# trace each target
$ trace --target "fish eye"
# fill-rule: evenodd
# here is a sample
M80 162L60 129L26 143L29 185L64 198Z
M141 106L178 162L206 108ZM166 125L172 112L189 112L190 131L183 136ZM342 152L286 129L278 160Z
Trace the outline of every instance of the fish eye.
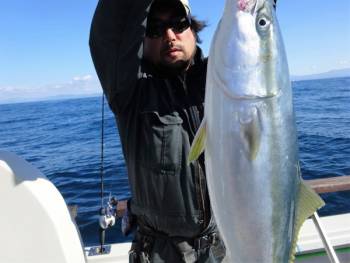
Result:
M266 20L262 18L263 19L260 19L258 23L259 23L260 26L264 26L268 23L267 22Z
M268 16L263 15L259 17L258 17L256 21L256 27L258 32L264 35L265 35L270 27L271 22Z
M264 28L268 27L270 23L269 19L265 17L260 17L262 18L259 18L257 22L259 23L256 23L260 26L258 27Z

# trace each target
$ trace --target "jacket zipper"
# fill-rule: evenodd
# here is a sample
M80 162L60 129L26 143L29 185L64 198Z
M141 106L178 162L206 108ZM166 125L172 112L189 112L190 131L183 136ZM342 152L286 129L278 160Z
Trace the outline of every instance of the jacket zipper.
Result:
M203 183L206 183L202 180L204 180L204 176L202 168L201 168L199 160L197 160L194 165L195 169L195 182L197 198L199 207L201 212L200 217L200 222L205 228L207 225L207 214L205 202L205 194L203 190L204 186ZM193 139L195 135L195 131L197 131L200 125L200 121L199 112L195 112L194 108L189 106L189 103L187 103L189 113L188 116L189 123L190 125ZM186 81L186 75L185 75L183 80L182 81L180 77L180 81L183 83L183 87L186 95L186 99L188 96Z

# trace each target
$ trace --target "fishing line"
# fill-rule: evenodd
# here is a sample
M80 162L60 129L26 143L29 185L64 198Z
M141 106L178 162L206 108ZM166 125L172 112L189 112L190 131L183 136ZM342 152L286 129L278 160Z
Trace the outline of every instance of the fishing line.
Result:
M104 200L104 143L105 109L105 95L103 92L102 96L101 117L101 142L100 175L100 190L101 206L99 214L100 214L99 221L100 246L99 250L99 254L106 254L106 248L104 247L105 243L105 233L108 227L112 227L115 223L115 215L116 211L113 211L117 208L113 208L117 206L117 200L113 197L110 196L108 201L105 205Z
M100 163L100 191L101 205L101 209L103 209L104 203L103 204L104 194L104 92L102 95L102 101L101 120L101 147L100 152L101 150Z
M100 214L100 218L104 213L105 215L104 206L104 114L104 93L102 93L102 97L101 124L101 146L100 167L100 190L101 206L99 214ZM100 224L99 232L100 246L100 254L103 254L104 252L105 233L105 229L103 229Z

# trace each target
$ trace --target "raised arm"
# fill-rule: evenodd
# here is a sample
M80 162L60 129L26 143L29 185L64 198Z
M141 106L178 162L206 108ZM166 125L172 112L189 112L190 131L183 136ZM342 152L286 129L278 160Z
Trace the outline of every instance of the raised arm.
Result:
M141 73L140 69L143 50L143 40L145 32L147 12L152 0L99 0L93 19L91 28L89 44L92 58L99 78L110 105L114 111L121 111L131 101L133 92L136 87L136 82Z

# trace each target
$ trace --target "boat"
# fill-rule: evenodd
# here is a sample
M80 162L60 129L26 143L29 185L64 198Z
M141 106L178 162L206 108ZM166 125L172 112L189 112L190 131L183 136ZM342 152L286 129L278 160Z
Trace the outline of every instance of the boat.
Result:
M5 263L95 263L103 262L120 263L128 262L128 253L131 243L110 244L94 247L84 247L76 222L62 196L55 186L37 169L16 154L5 151L0 151L0 205L1 209L0 224L0 262ZM339 215L327 216L315 220L322 221L323 233L331 245L331 249L335 248L337 259L333 262L350 263L350 213ZM308 219L302 227L297 246L296 262L309 263L318 262L316 263L330 262L329 256L325 251L324 244L319 234L320 230L316 226L314 219ZM350 190L350 176L341 182L342 190ZM313 187L321 191L326 191L319 180ZM340 189L334 186L334 181L331 189Z

